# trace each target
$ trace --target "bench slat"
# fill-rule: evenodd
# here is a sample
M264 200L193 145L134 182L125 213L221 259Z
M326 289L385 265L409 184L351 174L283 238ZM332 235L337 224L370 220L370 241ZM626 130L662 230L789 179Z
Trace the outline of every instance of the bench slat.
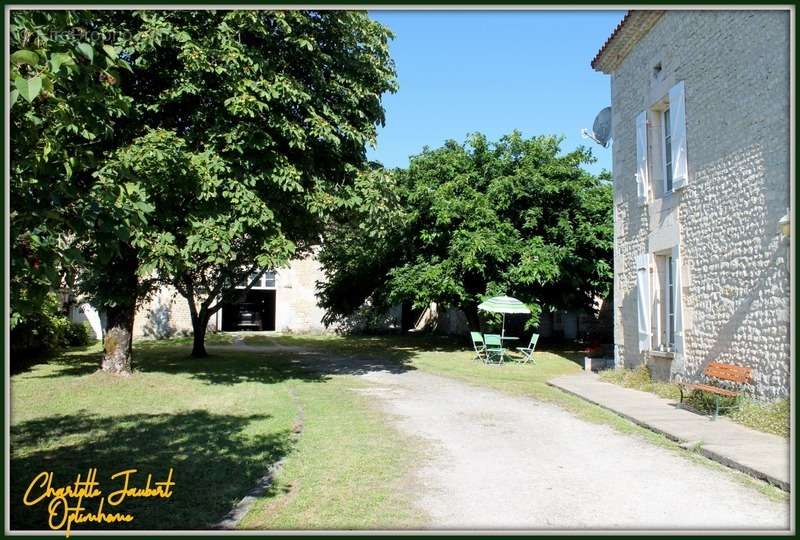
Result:
M710 385L702 384L683 384L684 387L692 389L696 389L718 394L724 396L731 397L735 397L741 394L740 393Z
M751 380L752 376L752 370L751 368L716 362L711 362L705 367L704 374L717 379L730 381L740 383L745 383Z

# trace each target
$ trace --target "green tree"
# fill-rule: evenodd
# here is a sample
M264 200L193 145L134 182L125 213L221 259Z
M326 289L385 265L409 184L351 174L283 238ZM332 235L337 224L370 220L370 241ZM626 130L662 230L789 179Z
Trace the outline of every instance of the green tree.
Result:
M368 217L375 206L375 185L367 183L352 199L351 210L331 225L320 257L327 276L321 288L321 301L328 311L328 322L352 314L366 299L381 309L394 302L409 301L419 309L432 302L463 309L472 328L478 328L477 304L488 295L507 294L520 298L532 307L534 325L542 306L591 309L596 296L607 296L612 278L613 229L611 188L607 172L597 177L581 168L594 159L584 147L562 155L559 138L544 136L525 139L516 131L493 143L480 134L471 136L464 145L451 141L436 150L427 149L412 158L408 169L381 173L394 179L383 183L381 190L391 186L391 198L380 198L388 207L380 213L390 226L377 228L381 220Z
M188 300L194 331L193 356L205 356L204 338L208 322L237 284L244 282L253 270L279 267L320 240L322 218L365 161L365 146L375 140L376 126L384 121L380 95L395 88L394 68L388 53L389 31L359 12L141 12L125 53L132 58L133 76L121 86L133 102L128 129L139 136L115 155L99 173L104 195L98 199L118 204L108 193L134 194L129 206L153 206L146 223L139 223L121 243L132 246L139 263L128 266L142 281L153 275L176 288Z
M11 110L10 131L11 143L10 186L11 326L38 312L46 303L48 292L68 284L82 258L74 243L75 238L85 235L88 226L76 204L93 184L92 174L106 149L116 144L114 129L129 109L130 99L122 94L116 82L129 67L112 45L90 39L92 34L112 37L120 28L117 15L108 11L93 13L82 11L32 11L12 10L9 31L11 51L9 73Z
M314 11L119 11L67 13L59 29L86 28L89 39L69 44L70 85L59 88L66 101L83 104L100 118L97 122L76 125L83 141L73 142L60 126L55 131L59 153L52 163L66 171L52 174L38 189L48 196L64 188L63 183L79 175L82 182L69 190L70 226L51 235L82 256L79 285L107 315L104 369L124 373L130 370L131 338L135 309L160 280L173 284L188 300L194 316L195 354L202 355L204 330L220 293L254 266L278 266L319 240L321 219L365 161L365 146L375 140L377 125L383 122L382 94L395 88L394 66L388 53L389 31L360 12ZM24 172L27 147L39 145L42 132L36 118L26 121L38 130L26 138L14 131L14 140L27 142L14 157ZM33 13L25 23L46 34L52 21ZM53 208L32 197L23 206L43 213ZM38 57L52 65L54 60L46 46ZM20 237L37 222L19 224ZM43 107L44 93L32 98L35 107ZM35 79L36 73L23 66L25 80ZM61 52L52 39L46 45ZM28 47L22 37L16 44Z

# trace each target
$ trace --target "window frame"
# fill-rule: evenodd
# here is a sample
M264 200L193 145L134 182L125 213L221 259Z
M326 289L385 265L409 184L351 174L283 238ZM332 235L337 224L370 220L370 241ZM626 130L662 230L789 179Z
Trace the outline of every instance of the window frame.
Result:
M665 345L671 350L674 350L675 340L675 303L674 299L675 289L675 268L674 259L671 254L665 257L665 281L664 285L665 307L665 319L666 341Z
M276 278L277 274L274 270L264 270L262 271L256 270L248 276L247 281L243 284L237 286L236 289L244 289L248 283L252 280L255 274L260 273L259 280L251 286L251 290L273 290L277 288ZM270 278L266 277L270 274Z
M670 120L670 105L668 101L665 107L659 111L661 128L660 138L661 144L663 184L663 191L665 195L670 194L674 192L672 153L672 137L671 130L668 124ZM669 137L669 143L667 140Z

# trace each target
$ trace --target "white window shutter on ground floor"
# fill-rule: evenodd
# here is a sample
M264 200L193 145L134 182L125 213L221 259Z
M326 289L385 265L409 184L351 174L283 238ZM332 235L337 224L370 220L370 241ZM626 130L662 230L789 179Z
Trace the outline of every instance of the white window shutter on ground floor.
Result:
M676 352L683 353L684 349L683 316L682 287L682 265L678 245L672 249L673 277L673 296L672 300L674 308L674 347Z
M636 116L635 125L636 123L636 161L637 167L636 171L637 195L639 205L646 205L649 182L647 155L647 115L645 110Z
M670 89L669 94L670 122L670 126L673 180L673 189L683 188L688 182L685 104L685 93L684 82L680 81Z
M650 298L650 281L649 277L650 269L650 256L646 254L637 256L636 260L637 266L637 300L638 322L638 332L639 352L650 350L651 346L651 326L650 313L651 309Z

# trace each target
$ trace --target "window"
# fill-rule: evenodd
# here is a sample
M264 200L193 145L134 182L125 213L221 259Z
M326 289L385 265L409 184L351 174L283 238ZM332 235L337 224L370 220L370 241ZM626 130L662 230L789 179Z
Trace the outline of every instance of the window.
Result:
M252 282L252 289L271 289L276 287L276 273L272 271L261 272L257 271L250 275L244 283L237 288L244 288Z
M675 259L667 252L656 256L656 270L657 276L654 276L656 286L654 302L654 322L655 326L654 339L654 345L658 350L667 351L674 350L676 321L675 312Z
M670 348L674 348L675 322L674 295L674 261L672 257L666 257L666 272L667 276L666 285L665 303L666 307L666 345Z
M666 108L662 113L663 150L664 174L665 185L664 183L665 193L673 192L673 175L672 152L672 146L670 126L670 109Z
M636 257L637 276L636 280L637 324L638 330L639 352L654 350L664 353L684 353L683 331L684 327L681 296L682 282L679 270L681 266L678 245L673 248L650 254L642 254Z

